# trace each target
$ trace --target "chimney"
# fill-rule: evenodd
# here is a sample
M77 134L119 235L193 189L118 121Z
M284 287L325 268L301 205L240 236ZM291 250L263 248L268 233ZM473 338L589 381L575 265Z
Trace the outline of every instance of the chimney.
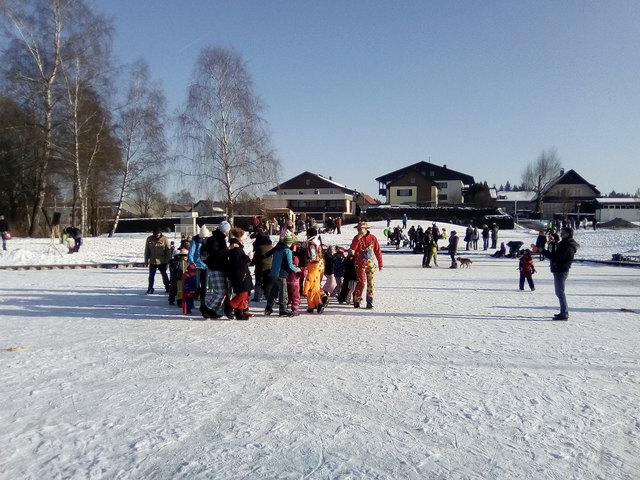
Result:
M445 165L444 163L443 168L446 169L447 167L446 163Z
M565 168L561 168L560 172L560 176L563 176L565 172L564 169Z

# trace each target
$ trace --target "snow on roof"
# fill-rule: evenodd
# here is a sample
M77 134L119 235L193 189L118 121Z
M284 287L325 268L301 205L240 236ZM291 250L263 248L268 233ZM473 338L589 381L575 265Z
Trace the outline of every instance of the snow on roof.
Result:
M529 191L498 191L496 200L501 201L516 201L529 202L534 200L537 192Z
M640 203L640 198L606 198L602 197L604 198L596 198L596 201L601 204L631 204Z

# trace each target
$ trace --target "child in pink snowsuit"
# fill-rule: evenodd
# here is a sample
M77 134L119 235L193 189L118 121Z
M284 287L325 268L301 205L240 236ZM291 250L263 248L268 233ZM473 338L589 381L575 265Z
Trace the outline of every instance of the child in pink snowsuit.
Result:
M297 272L289 272L287 278L287 288L289 301L292 311L292 316L299 316L300 296L300 282L304 275L301 269ZM299 264L299 259L295 254L292 258L293 265L297 267Z

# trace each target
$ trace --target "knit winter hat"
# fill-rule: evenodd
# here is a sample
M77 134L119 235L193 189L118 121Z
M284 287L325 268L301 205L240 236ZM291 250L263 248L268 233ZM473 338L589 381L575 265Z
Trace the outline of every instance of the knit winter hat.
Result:
M286 235L283 239L285 245L290 246L293 244L293 236L289 235Z
M219 224L218 229L223 233L228 233L231 229L231 227L230 223L226 221L223 221Z
M203 225L200 229L199 233L199 237L202 239L206 238L210 236L210 232L206 226L207 225Z

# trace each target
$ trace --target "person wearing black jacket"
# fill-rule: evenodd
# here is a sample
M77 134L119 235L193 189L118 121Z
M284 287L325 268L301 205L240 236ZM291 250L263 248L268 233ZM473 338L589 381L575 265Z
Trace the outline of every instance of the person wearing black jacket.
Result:
M236 320L247 320L252 316L249 312L249 294L253 287L252 276L249 267L251 259L245 252L243 242L245 235L245 231L238 227L234 227L231 231L228 254L228 274L234 296L228 300L228 304L232 309Z
M271 286L270 270L272 265L272 256L266 254L273 248L270 237L259 228L255 236L255 240L253 244L253 257L250 266L254 266L255 286L253 301L260 301L262 296L266 298L269 294Z
M340 304L347 303L351 303L352 294L355 288L357 278L355 266L355 258L353 253L349 253L343 262L344 274L341 289L338 296L338 300Z
M555 242L551 243L551 250L544 249L543 252L546 257L550 259L550 271L553 273L555 292L560 304L560 313L553 316L553 320L568 320L569 316L568 306L565 293L565 283L569 273L574 257L579 245L573 238L573 230L569 227L563 227L561 231L561 240L556 244Z
M8 223L5 219L4 215L0 215L0 234L2 238L3 246L3 250L7 251L7 244L6 246L7 236L9 231L9 227Z
M225 307L223 312L223 304L228 291L228 282L227 278L228 270L228 255L227 236L231 230L231 226L227 221L223 221L204 242L200 251L200 258L207 266L207 288L204 305L201 304L200 310L204 318L211 318L216 319L222 317L223 313L233 314L229 308Z
M66 229L66 233L73 238L75 242L75 246L73 252L79 252L80 247L82 244L82 234L80 230L76 227L69 227Z
M543 251L546 246L547 242L547 236L546 236L544 231L540 230L538 236L536 240L536 247L537 251L539 254L539 259L540 261L544 260L544 256Z
M448 251L449 256L450 254L451 260L451 264L449 268L453 269L457 268L457 263L455 257L457 253L457 249L459 238L456 231L452 231L449 238Z

